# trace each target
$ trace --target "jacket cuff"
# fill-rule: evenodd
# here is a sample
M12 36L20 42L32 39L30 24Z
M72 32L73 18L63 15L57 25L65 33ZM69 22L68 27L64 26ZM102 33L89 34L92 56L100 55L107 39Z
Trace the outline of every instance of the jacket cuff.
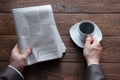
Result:
M19 71L14 67L10 65L7 66L13 69L24 79L24 78L20 71Z
M106 78L104 74L103 69L99 66L101 65L95 64L90 64L92 65L88 66L86 74L86 80L106 80Z
M23 80L22 76L13 68L13 67L9 66L1 72L0 73L0 80Z

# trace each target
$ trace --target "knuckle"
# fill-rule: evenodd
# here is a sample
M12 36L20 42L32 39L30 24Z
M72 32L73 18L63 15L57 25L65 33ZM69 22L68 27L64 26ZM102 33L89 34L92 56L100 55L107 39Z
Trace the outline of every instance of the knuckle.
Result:
M98 46L92 48L95 50L101 51L103 49L100 47L96 47Z
M98 43L98 46L101 47L101 45L102 44Z
M90 42L91 40L90 39L86 39L86 42Z
M28 59L24 56L23 55L22 60L26 61L24 60L26 60Z
M98 46L98 48L102 50L102 47L100 43Z

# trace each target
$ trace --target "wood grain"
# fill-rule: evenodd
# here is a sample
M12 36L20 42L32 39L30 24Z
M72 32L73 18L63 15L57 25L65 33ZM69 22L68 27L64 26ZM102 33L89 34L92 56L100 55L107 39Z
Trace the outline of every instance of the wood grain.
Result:
M34 66L34 65L30 67L25 69L25 73L24 73L26 77L24 78L27 80L31 80L35 78L38 79L43 78L47 78L51 80L53 80L50 78L56 79L57 77L57 80L70 80L68 79L73 80L84 80L86 67L85 64L81 63L64 63L54 62L56 63L52 62L53 63L47 62L49 63L38 64ZM120 70L117 69L120 67L120 64L118 63L112 63L114 64L108 63L102 63L101 65L104 70L104 71L107 76L108 80L119 80L120 74ZM29 77L30 75L34 75L30 77ZM41 77L38 75L42 75ZM39 74L34 74L37 73ZM48 67L49 65L49 69Z
M62 38L67 48L66 52L64 55L62 59L58 59L39 63L29 66L25 67L23 74L25 78L25 80L84 80L85 76L86 65L85 61L83 57L83 49L80 48L75 45L71 39L69 34L69 30L72 25L73 25L77 22L84 20L90 20L94 22L98 25L101 30L103 34L103 39L101 42L103 49L101 57L101 65L104 70L106 77L107 75L108 80L119 80L120 78L120 68L119 70L120 64L120 0L0 0L0 71L4 70L7 66L9 63L9 58L11 54L11 51L14 46L17 42L16 33L15 31L13 17L11 12L13 8L17 8L34 6L38 6L42 5L51 4L53 8L55 20L59 31Z
M11 12L11 9L16 8L27 7L34 6L38 6L42 5L51 4L53 7L54 12L59 12L66 13L70 12L71 13L76 13L80 12L85 13L111 13L116 12L116 13L120 12L120 1L118 0L108 0L110 1L106 0L11 0L13 1L9 0L4 0L0 1L0 12Z
M119 49L120 45L120 36L104 36L102 41L101 43L103 47L102 57L101 58L101 62L120 62L120 53L119 55L120 51L120 47ZM75 45L69 36L62 36L62 38L67 48L67 50L63 57L64 58L60 60L62 61L75 62L83 62L84 60L83 61L82 49L81 49ZM1 44L0 49L0 60L4 61L8 61L9 59L9 57L11 53L11 51L14 46L17 42L17 40L15 35L1 35L0 38L0 46Z
M2 61L4 62L0 61L0 73L2 71L8 66L8 62L4 61L6 62Z
M26 76L25 79L28 80L34 80L35 77L35 79L46 78L51 80L55 79L60 80L86 80L84 79L85 75L86 68L85 64L81 63L69 63L63 62L65 63L53 62L47 62L49 63L38 64L34 66L35 65L28 67L30 68L26 68L25 71L24 75ZM119 80L120 74L120 70L117 69L120 67L120 64L118 63L102 63L101 65L104 70L105 73L108 79L109 80ZM39 74L34 74L37 73ZM41 75L43 76L38 76ZM49 69L48 67L49 65ZM31 78L30 76L31 74Z
M120 14L68 14L70 13L66 14L57 13L53 15L55 15L55 17L56 23L58 27L58 29L61 35L63 36L67 36L69 35L69 31L70 27L76 23L77 22L84 20L90 20L96 23L102 31L103 35L108 35L106 36L111 35L111 36L114 35L120 35L120 25L119 27L120 23ZM15 34L14 23L12 14L8 13L0 13L0 35L9 34L9 35L11 34Z
M76 63L72 62L70 63L66 62L62 62L62 63L58 61L48 61L50 62L39 63L31 66L25 67L23 74L25 77L24 76L25 80L38 80L36 79L43 80L84 80L86 68L86 65L83 63ZM101 63L101 67L103 68L106 75L108 79L109 80L119 80L120 74L120 68L119 70L120 64L118 63ZM7 68L7 64L9 63L5 62L0 62L0 71L4 69L6 66Z

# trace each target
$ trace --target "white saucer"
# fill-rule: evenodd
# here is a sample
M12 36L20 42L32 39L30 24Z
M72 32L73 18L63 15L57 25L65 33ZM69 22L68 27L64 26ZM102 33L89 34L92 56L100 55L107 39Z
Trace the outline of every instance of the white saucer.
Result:
M70 31L70 36L74 43L78 46L82 48L84 48L85 42L85 41L81 39L81 36L79 32L78 33L79 25L81 22L79 22L75 24L71 27L69 33ZM93 36L95 38L99 41L103 40L102 39L102 32L101 31L96 24L94 24L95 26L95 32Z

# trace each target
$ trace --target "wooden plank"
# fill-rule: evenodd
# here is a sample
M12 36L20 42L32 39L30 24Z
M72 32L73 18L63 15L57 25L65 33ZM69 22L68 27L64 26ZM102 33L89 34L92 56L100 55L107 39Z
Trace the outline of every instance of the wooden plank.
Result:
M56 79L59 80L84 80L86 68L85 64L81 63L61 63L57 62L53 63L55 62L51 63L49 62L47 63L39 64L31 66L25 69L24 73L25 79L26 80L40 79L42 78L46 79L46 78L51 80L55 79L56 80ZM108 80L119 80L120 76L120 70L117 69L120 67L120 64L118 63L102 63L101 65L104 70L106 77L107 75ZM48 67L49 65L49 69Z
M11 51L14 46L17 42L15 34L14 36L12 35L8 36L2 35L0 35L0 39L1 37L0 42L0 60L9 60L9 56L11 55Z
M53 8L54 12L72 12L76 13L80 12L87 13L107 13L116 12L120 12L120 1L118 0L108 0L110 1L104 0L11 0L13 1L9 0L3 0L1 1L0 2L0 12L11 12L11 9L16 8L24 7L35 6L50 4L54 7Z
M62 63L58 61L50 61L48 62L40 63L30 66L25 67L23 74L25 79L26 80L47 80L45 79L52 80L84 80L86 68L86 65L83 63L71 63L73 62L69 63L63 62ZM119 80L120 76L120 68L119 70L120 64L118 63L101 63L101 66L104 70L106 77L107 75L108 80ZM4 69L5 69L5 68L8 64L8 62L0 62L0 71Z
M120 51L120 36L104 36L104 37L101 43L102 43L103 49L101 60L101 62L120 62L120 57L119 59L120 55L119 53ZM62 36L62 38L67 48L67 51L63 57L60 61L75 62L83 62L84 60L83 61L82 49L81 49L75 45L72 41L69 36ZM8 62L9 58L9 57L11 53L11 51L13 47L17 41L16 36L14 35L1 35L0 38L0 45L3 45L1 46L0 47L0 60L5 60L5 61L7 60Z
M77 22L78 22L82 20L90 20L96 23L102 31L103 33L103 35L108 35L112 36L113 35L120 35L120 25L119 27L120 23L120 14L63 14L59 13L61 14L56 13L55 16L56 23L58 27L58 29L61 35L64 36L68 36L69 34L69 30L71 26ZM9 34L9 35L11 34L15 34L14 24L12 14L6 13L0 13L0 35Z
M48 61L50 62L40 63L32 66L26 67L25 71L23 73L25 77L25 80L29 80L29 79L31 80L35 78L37 80L38 78L41 79L46 78L50 80L66 80L70 79L71 80L71 79L76 80L77 78L81 78L83 79L84 70L83 72L82 68L83 70L85 66L83 65L79 66L79 69L78 66L79 65L81 64L77 63L79 64L74 63L76 64L72 63L74 64L70 63L61 63L58 61ZM33 76L29 77L28 76L32 75L33 73ZM78 70L81 72L76 71ZM35 73L36 75L36 76L34 75ZM49 69L48 67L49 65ZM65 69L67 70L64 70Z
M0 72L4 70L8 65L8 62L1 62L0 60Z
M9 34L13 33L11 34L15 33L14 25L13 18L12 14L7 14L9 13L6 14L4 13L0 13L0 34Z

